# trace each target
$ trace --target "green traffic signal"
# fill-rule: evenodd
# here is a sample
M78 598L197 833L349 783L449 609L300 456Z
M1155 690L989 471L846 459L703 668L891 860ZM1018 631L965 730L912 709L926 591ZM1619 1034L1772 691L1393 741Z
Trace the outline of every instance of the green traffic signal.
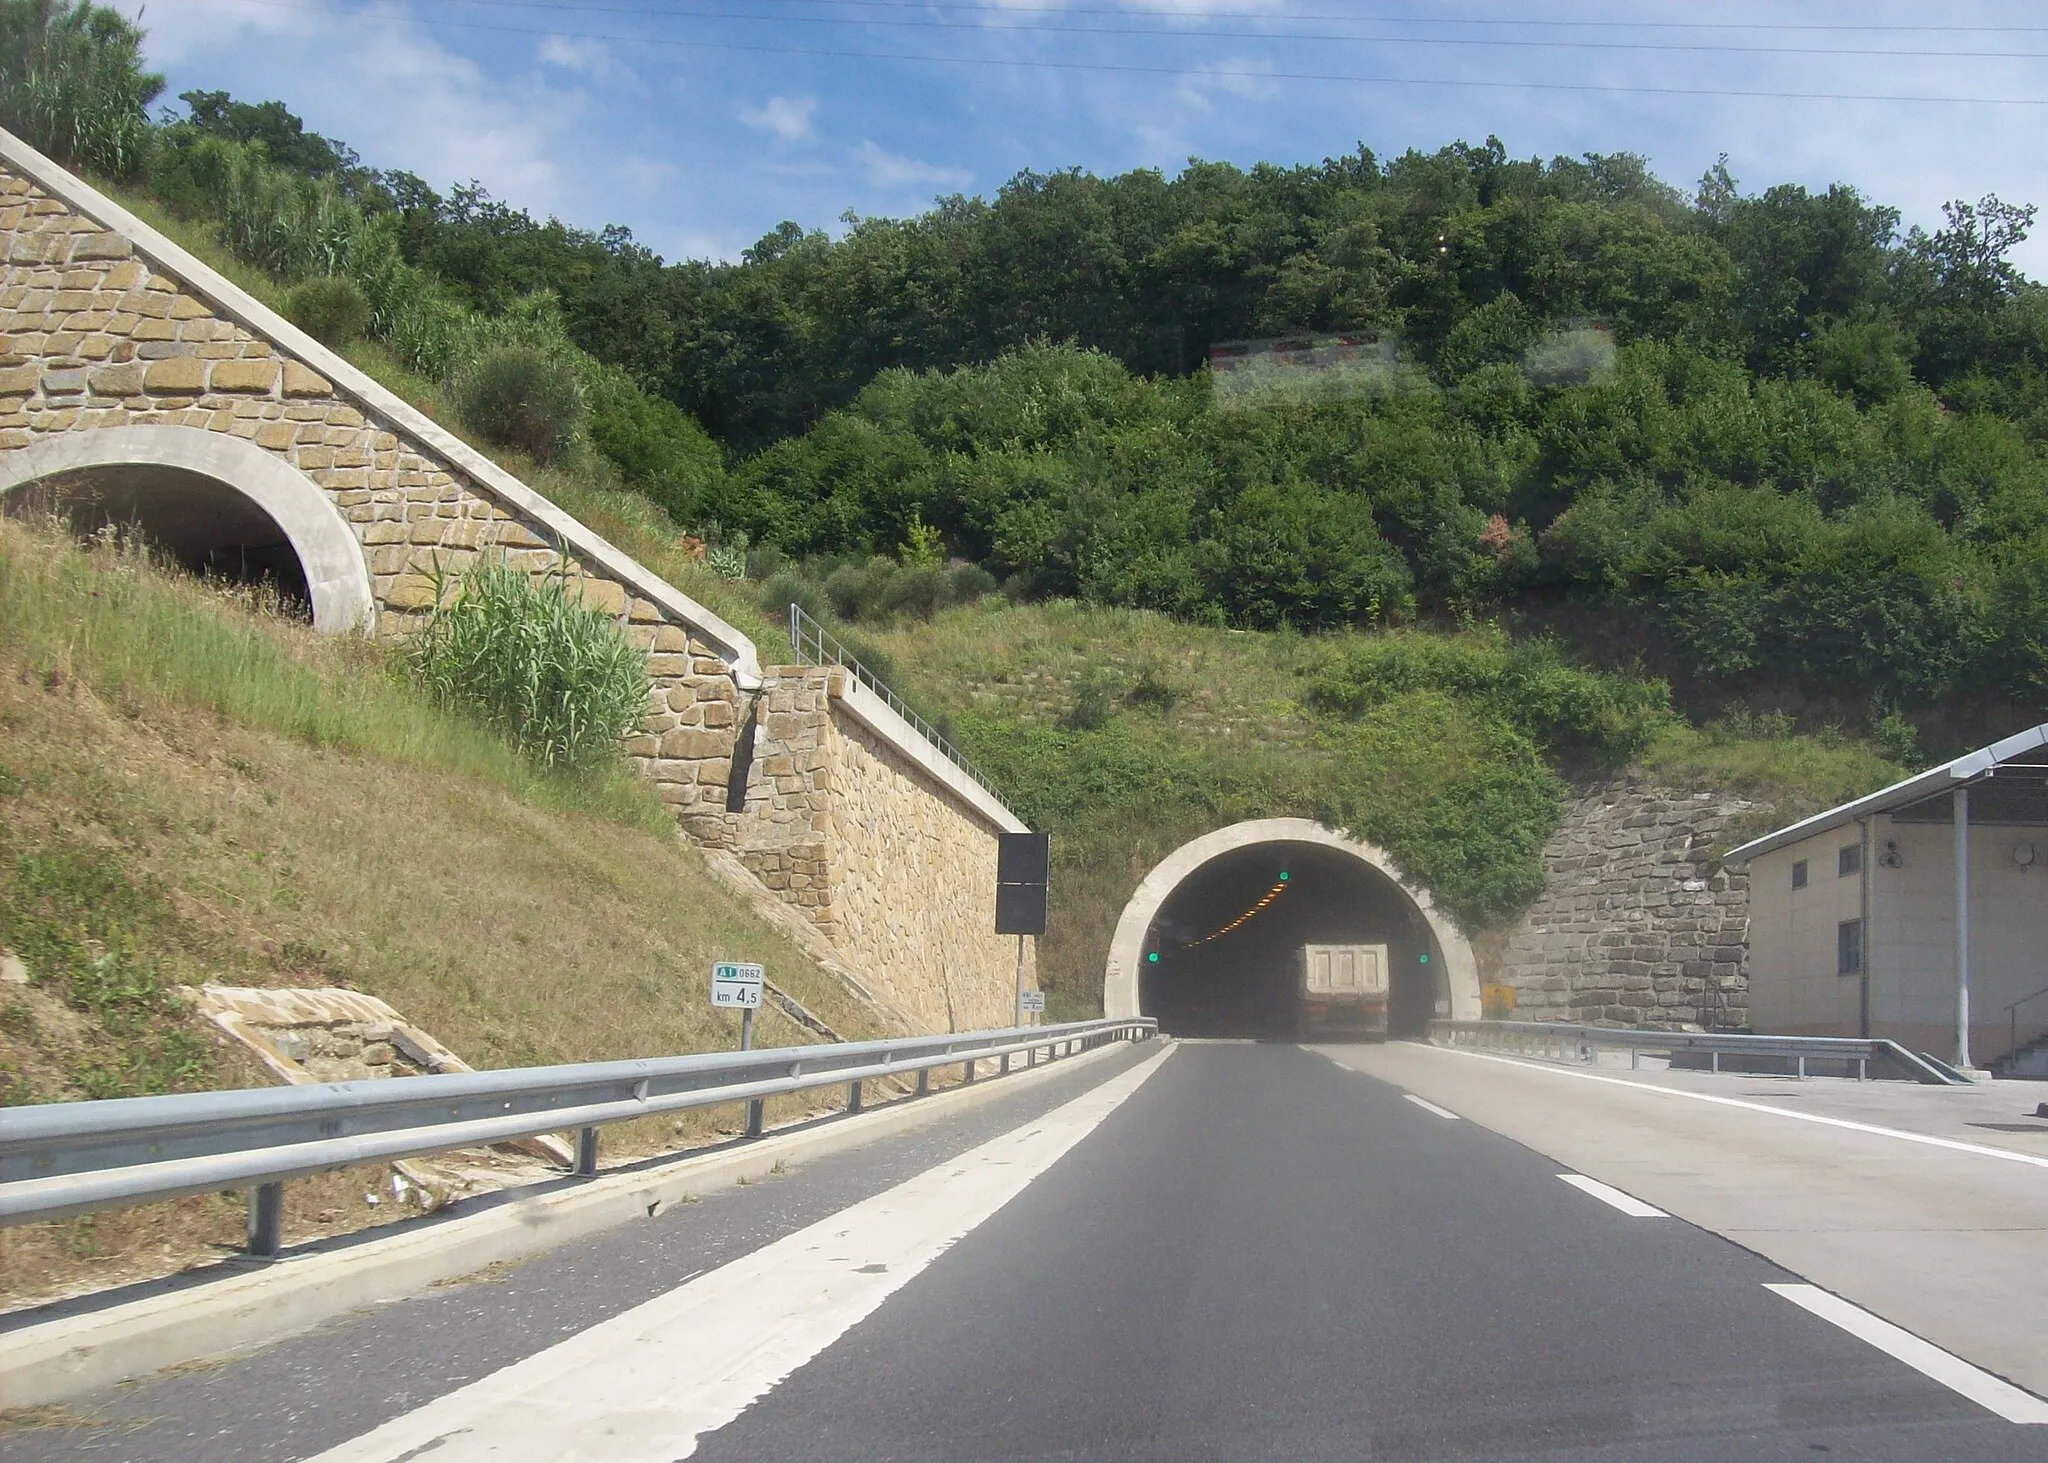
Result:
M1148 953L1147 957L1148 963L1158 963L1160 957L1158 951L1153 951Z

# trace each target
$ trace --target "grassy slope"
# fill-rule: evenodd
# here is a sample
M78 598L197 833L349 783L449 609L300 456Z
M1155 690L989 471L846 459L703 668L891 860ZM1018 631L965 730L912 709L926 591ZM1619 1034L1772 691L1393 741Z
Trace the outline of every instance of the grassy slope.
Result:
M1181 624L1155 614L1058 603L1014 607L992 600L863 634L887 651L913 695L943 709L1051 726L1074 713L1078 688L1092 679L1111 688L1114 719L1138 745L1185 759L1192 775L1114 808L1112 816L1071 815L1055 823L1055 914L1040 951L1041 973L1057 1012L1079 1016L1096 1006L1109 935L1128 893L1149 867L1184 840L1235 818L1312 812L1318 770L1332 766L1332 753L1317 745L1317 720L1299 701L1307 675L1342 650L1347 637L1236 632ZM1670 786L1734 790L1772 805L1757 821L1798 817L1894 779L1904 771L1854 738L1795 735L1770 725L1698 728L1674 722L1659 735L1636 770ZM1166 695L1145 696L1147 686L1165 687Z
M181 1008L177 984L351 985L386 999L478 1067L629 1056L734 1046L737 1022L708 1008L700 988L714 957L761 958L775 979L843 1032L870 1033L873 1022L836 982L722 888L629 771L573 783L539 776L489 736L420 702L377 648L328 640L102 549L86 553L0 521L0 940L27 959L33 986L0 985L0 1065L16 1102L264 1081ZM174 1233L187 1259L239 1223L233 1205L202 1199L177 1208L177 1224L145 1211L0 1233L0 1291L20 1295L80 1246L98 1264ZM796 1045L808 1034L771 1011L760 1039ZM659 1139L693 1141L729 1115L706 1114Z

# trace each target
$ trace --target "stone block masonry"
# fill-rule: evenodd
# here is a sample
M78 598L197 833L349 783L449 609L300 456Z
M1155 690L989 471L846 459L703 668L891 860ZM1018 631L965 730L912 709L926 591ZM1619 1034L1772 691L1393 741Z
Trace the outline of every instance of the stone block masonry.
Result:
M764 885L804 911L878 994L926 1030L970 1030L1010 1024L1013 1012L1015 939L993 934L997 832L1023 827L989 796L963 797L946 764L922 739L887 725L896 716L842 667L775 667L767 691L739 712L756 721L755 754L743 812L714 815L699 809L688 820L704 839L729 846ZM1027 945L1026 985L1035 985L1035 949Z
M324 492L361 545L381 635L402 635L432 603L436 573L458 574L486 554L537 575L564 574L585 601L617 617L629 638L647 652L655 691L646 727L666 751L652 756L640 737L632 748L668 803L685 814L704 801L721 802L730 751L731 644L745 639L671 589L659 604L648 591L668 588L649 572L621 575L591 550L600 544L528 490L437 428L341 383L346 362L295 359L275 340L244 323L190 279L168 272L184 261L158 259L17 172L0 168L0 451L31 448L44 438L118 427L174 427L247 441L292 467Z
M1548 877L1547 891L1511 930L1493 979L1514 987L1517 1019L1669 1027L1737 1028L1747 1025L1748 877L1719 869L1716 854L1730 820L1757 805L1723 794L1676 792L1626 777L1589 789L1573 800L1543 855Z
M326 628L403 635L432 606L438 574L456 575L486 555L533 575L561 575L646 654L652 689L648 712L624 748L694 840L737 856L772 898L794 906L823 934L860 981L928 1031L1008 1024L1013 945L992 935L995 832L1023 825L845 673L802 667L763 672L752 641L139 220L9 134L0 131L0 491L107 470L207 476L244 494L278 521L307 570L318 620L323 602L348 612Z

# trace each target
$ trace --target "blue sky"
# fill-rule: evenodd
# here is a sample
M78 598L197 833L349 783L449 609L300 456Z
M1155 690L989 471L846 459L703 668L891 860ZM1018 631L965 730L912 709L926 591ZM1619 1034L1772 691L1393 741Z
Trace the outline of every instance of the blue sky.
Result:
M730 258L783 219L837 230L842 214L908 214L945 192L991 193L1018 170L1179 168L1187 158L1306 163L1365 144L1383 155L1497 134L1515 156L1636 150L1665 178L1688 189L1722 152L1742 186L1844 181L1932 226L1945 199L1986 194L2048 205L2048 150L2041 146L2048 103L2048 8L2031 4L1873 0L1860 4L1520 3L1420 4L1402 0L986 0L965 4L888 0L147 0L148 55L176 93L196 86L285 101L316 130L348 140L371 165L410 168L438 186L472 177L509 202L586 227L621 222L662 255ZM2048 276L2048 226L2020 255L2030 273Z

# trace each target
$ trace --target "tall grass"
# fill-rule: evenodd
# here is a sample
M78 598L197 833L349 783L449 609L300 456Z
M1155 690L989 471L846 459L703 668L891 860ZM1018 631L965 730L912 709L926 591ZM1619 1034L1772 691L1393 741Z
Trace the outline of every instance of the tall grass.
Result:
M141 69L141 30L115 11L83 2L49 4L49 0L0 0L0 123L58 159L116 177L130 176L145 166L153 137L144 112L164 87L164 77Z
M495 731L434 702L409 685L389 647L316 635L298 624L236 604L206 585L156 569L142 551L101 540L81 550L56 532L0 519L0 643L39 677L80 680L105 699L142 706L155 703L201 707L239 725L283 734L310 745L483 779L540 806L582 810L653 831L672 831L673 824L641 781L616 760L569 773L522 755Z
M485 561L458 579L450 599L445 582L437 580L437 606L406 649L416 679L439 704L469 712L500 731L525 753L549 769L587 770L614 756L618 741L647 711L650 688L643 655L627 642L609 616L576 600L562 576L539 579L500 563Z

